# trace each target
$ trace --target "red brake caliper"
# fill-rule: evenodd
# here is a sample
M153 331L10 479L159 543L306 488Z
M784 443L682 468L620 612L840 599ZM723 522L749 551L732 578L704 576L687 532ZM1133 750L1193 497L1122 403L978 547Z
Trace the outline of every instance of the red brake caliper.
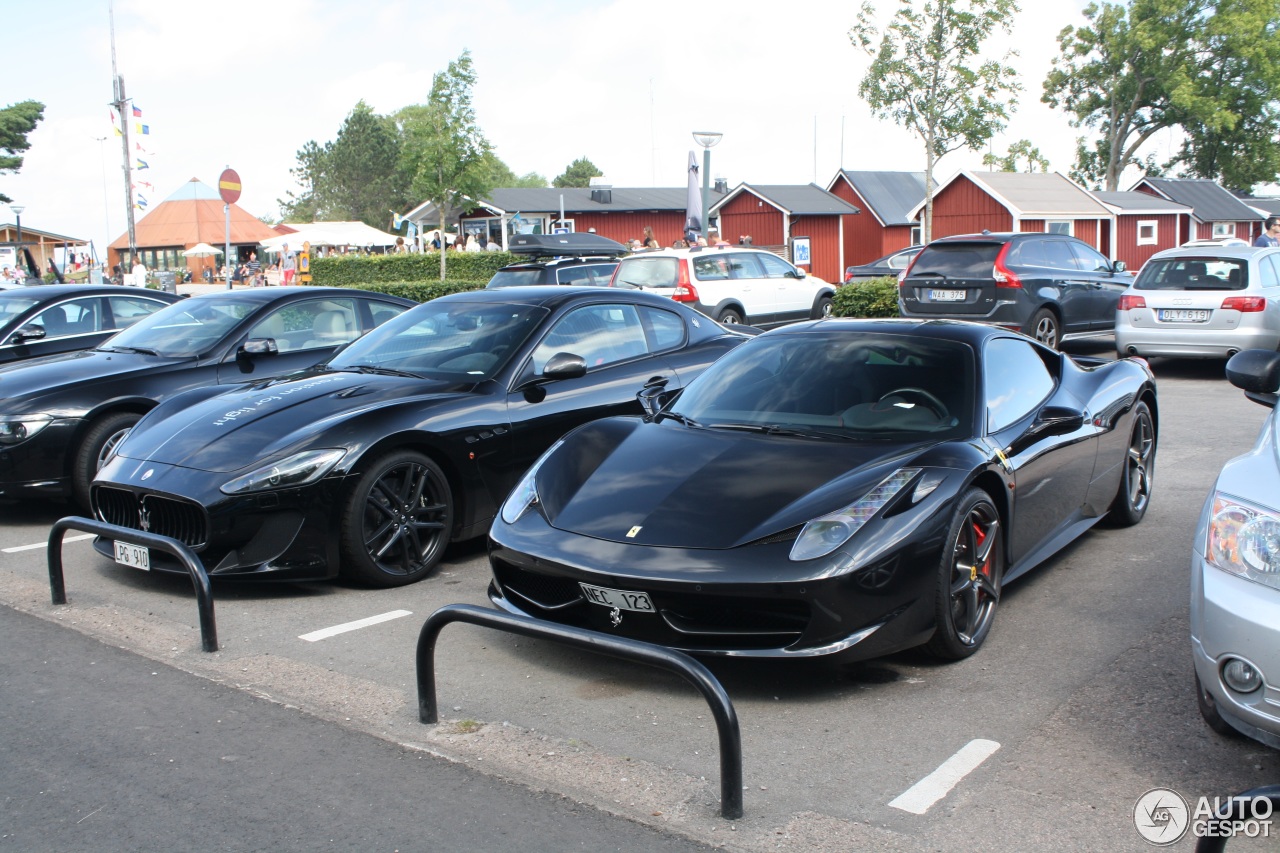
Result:
M970 581L976 581L979 570L983 575L989 577L990 573L990 554L987 559L980 567L975 564L971 569ZM987 534L979 525L973 523L973 528L975 536L975 545L976 549L980 550Z

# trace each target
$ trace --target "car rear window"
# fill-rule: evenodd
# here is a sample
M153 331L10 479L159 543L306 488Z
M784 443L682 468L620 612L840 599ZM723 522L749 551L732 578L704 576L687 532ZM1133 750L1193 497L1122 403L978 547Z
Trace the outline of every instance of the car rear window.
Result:
M995 259L1004 244L991 242L971 243L954 242L929 245L921 251L911 271L911 276L926 275L939 275L955 278L992 278Z
M535 285L543 283L544 270L540 268L528 268L524 269L498 270L486 286L490 288Z
M1186 258L1152 259L1145 264L1135 283L1135 288L1141 290L1164 290L1187 291L1216 290L1242 290L1248 286L1248 265L1245 259L1202 257Z
M623 259L619 265L615 283L621 286L644 287L666 287L673 288L677 285L679 259L672 257L635 257Z

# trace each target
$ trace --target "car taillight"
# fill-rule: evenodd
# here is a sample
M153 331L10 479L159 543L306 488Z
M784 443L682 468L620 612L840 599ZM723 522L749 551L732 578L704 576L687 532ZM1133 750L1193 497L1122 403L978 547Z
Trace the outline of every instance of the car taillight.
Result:
M1117 310L1124 311L1135 309L1146 309L1145 297L1135 295L1122 295L1117 305Z
M997 288L1023 288L1022 282L1019 277L1006 267L1005 262L1012 243L1005 243L995 259L993 270L993 277Z
M1225 309L1235 310L1243 313L1252 313L1264 311L1266 304L1266 298L1258 296L1250 296L1248 297L1230 297L1225 299L1220 308Z
M678 259L678 273L676 285L672 299L678 302L695 302L699 301L699 294L690 279L688 261L685 259Z
M852 280L852 273L847 270L844 279L844 283L847 283Z

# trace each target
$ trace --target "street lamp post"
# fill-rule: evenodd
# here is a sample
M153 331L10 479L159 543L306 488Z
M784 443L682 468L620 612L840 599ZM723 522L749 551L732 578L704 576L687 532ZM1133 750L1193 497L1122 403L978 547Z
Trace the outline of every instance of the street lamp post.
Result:
M21 214L25 209L25 205L15 204L11 204L10 209L14 213L16 220L16 239L17 245L15 253L15 260L17 269L21 271L23 269L24 261L22 254L22 239ZM30 274L29 268L21 274L24 282Z
M693 132L693 136L696 142L704 148L702 195L702 226L703 232L702 236L706 236L710 226L709 203L710 149L721 141L723 134L718 132Z

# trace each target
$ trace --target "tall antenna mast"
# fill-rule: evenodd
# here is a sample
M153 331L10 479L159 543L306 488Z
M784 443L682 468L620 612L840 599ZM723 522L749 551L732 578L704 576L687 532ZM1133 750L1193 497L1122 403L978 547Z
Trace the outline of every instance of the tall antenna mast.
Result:
M129 103L126 96L123 78L117 72L114 32L114 16L113 3L109 1L109 10L113 87L113 106L117 112L121 125L124 183L130 256L130 265L137 262L136 228L134 215L129 138Z

